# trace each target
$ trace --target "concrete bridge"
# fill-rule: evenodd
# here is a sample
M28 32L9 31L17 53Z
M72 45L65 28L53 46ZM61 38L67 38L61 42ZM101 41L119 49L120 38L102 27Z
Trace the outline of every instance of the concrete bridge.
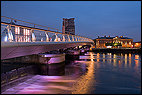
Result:
M90 45L94 44L94 41L88 38L75 35L67 34L60 33L58 29L55 29L44 26L31 23L15 19L7 17L1 16L2 20L1 18L1 59L7 59L16 57L29 55L43 53L49 51L63 49L73 47L86 45Z

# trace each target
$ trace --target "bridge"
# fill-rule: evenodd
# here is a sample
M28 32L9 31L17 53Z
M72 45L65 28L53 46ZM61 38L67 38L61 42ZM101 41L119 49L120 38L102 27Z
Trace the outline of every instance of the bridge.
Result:
M88 38L76 35L66 34L60 33L62 32L57 29L44 26L28 22L15 19L3 16L1 16L1 60L6 59L23 56L35 54L44 53L48 51L63 49L73 47L86 45L90 45L94 44L94 41Z

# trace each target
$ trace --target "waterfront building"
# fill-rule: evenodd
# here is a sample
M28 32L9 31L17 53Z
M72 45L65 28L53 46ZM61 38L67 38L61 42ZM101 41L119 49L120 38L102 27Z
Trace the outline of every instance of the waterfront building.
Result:
M74 18L66 19L68 18L63 18L62 32L62 33L75 35L75 29Z
M141 41L136 41L138 42L133 42L134 49L135 48L141 48Z
M99 37L94 40L95 42L95 47L98 48L122 48L120 47L125 48L129 48L133 47L133 39L131 38L121 36L119 37L117 36L113 37L107 36L109 37L103 36L105 37L101 37L97 36Z

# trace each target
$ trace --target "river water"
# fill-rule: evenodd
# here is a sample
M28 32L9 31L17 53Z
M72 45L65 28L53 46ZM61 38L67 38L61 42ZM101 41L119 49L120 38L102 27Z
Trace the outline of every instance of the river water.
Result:
M64 63L51 65L48 66L48 75L36 75L24 82L10 89L6 90L3 94L140 94L141 92L141 55L128 53L129 54L116 53L118 54L112 53L101 53L87 52L86 54L82 55L80 55L78 60L71 60ZM43 70L47 68L42 67Z

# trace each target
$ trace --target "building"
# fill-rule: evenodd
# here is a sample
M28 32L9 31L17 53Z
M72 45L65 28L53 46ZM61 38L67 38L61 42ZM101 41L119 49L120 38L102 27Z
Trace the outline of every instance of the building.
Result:
M141 41L137 41L139 42L133 42L133 47L136 48L141 48Z
M95 42L95 47L98 48L122 48L120 47L125 48L132 48L133 46L133 39L131 38L120 36L121 37L115 36L117 37L113 37L107 36L109 37L103 36L105 37L101 37L97 36L99 37L94 40Z
M63 18L62 32L62 33L75 35L75 29L74 18L70 18L70 19Z

